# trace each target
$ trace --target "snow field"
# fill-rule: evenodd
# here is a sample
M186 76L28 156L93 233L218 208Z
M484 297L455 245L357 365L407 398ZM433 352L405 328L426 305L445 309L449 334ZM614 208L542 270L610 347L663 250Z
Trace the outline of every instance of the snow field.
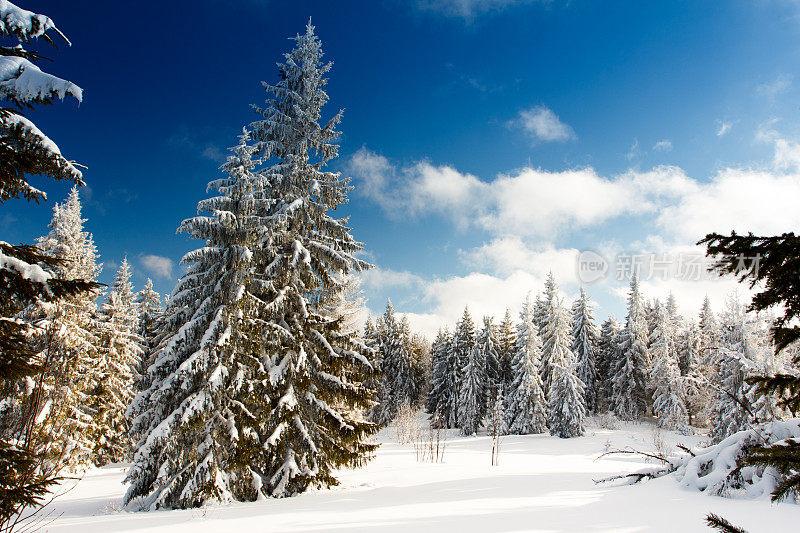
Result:
M613 430L600 428L589 418L586 437L561 439L547 435L503 436L498 466L490 466L492 439L488 436L462 437L457 430L448 430L443 463L417 462L413 443L399 444L395 426L386 427L377 437L382 444L375 459L362 469L340 471L341 485L328 490L315 490L296 497L189 510L130 513L121 510L124 468L118 465L92 471L53 504L55 520L45 530L55 532L167 531L197 533L222 531L363 532L452 531L460 532L567 532L711 531L703 525L706 513L715 512L753 533L794 529L799 513L795 504L771 504L767 498L756 500L730 500L682 488L672 476L632 486L596 485L593 480L646 467L645 461L626 456L599 457L606 449L630 447L642 450L673 449L677 443L696 445L706 440L701 436L686 436L656 429L651 423L623 424ZM417 416L417 426L428 427L422 414Z

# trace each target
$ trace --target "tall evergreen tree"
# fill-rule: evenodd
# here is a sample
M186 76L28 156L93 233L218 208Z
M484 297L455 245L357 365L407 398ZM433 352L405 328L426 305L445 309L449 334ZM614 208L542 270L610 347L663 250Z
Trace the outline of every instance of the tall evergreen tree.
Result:
M620 336L620 357L615 368L613 369L611 406L615 414L623 420L634 420L645 414L648 406L646 387L646 377L649 366L649 361L647 328L637 276L635 274L631 280L628 301L628 314L625 327Z
M457 383L457 397L456 404L459 405L461 401L462 390L462 386L464 382L466 368L470 354L475 344L475 326L467 307L465 307L461 320L457 323L453 334L451 347L457 370L454 377ZM456 426L461 427L460 411L456 408Z
M597 408L598 384L597 378L596 361L598 346L598 335L593 316L593 307L584 289L581 288L579 297L574 303L572 309L572 333L573 343L571 349L577 360L578 376L585 385L585 405L588 412L594 412Z
M547 327L548 337L551 341L551 373L547 396L550 415L549 424L551 434L563 438L577 437L583 434L586 411L584 403L585 385L578 376L578 362L570 347L573 341L571 337L569 320L566 310L556 296L551 301L548 314L551 319Z
M198 203L198 212L212 214L186 219L178 229L204 242L204 246L183 256L187 271L178 282L167 307L165 325L169 332L147 370L150 387L138 394L131 405L132 433L139 436L132 465L126 477L130 484L124 501L135 509L183 508L201 505L209 501L252 500L262 491L269 474L264 467L269 460L267 439L264 435L264 420L270 412L272 362L263 355L261 335L276 334L261 326L260 316L267 312L266 305L256 294L261 285L253 276L259 238L265 233L263 219L257 214L271 207L268 201L259 198L260 180L254 173L253 147L248 144L249 136L245 132L222 168L226 176L208 183L218 194Z
M500 346L497 336L497 329L492 322L492 317L485 316L483 326L477 335L475 349L479 350L484 361L485 386L483 406L485 411L491 399L495 398L497 389L503 385L503 374L502 370Z
M289 496L303 491L311 485L335 485L334 468L361 465L376 446L367 441L377 427L347 414L371 401L372 392L363 385L371 370L364 342L353 333L341 331L341 320L325 312L325 305L347 288L346 275L370 267L354 256L363 246L352 238L346 219L332 218L331 211L348 202L349 180L323 169L328 161L338 156L336 125L341 121L342 111L321 125L322 107L329 101L324 89L332 64L323 62L322 45L309 22L305 34L296 36L296 45L279 67L280 79L277 84L263 84L270 95L266 108L256 108L263 118L253 124L253 137L257 141L258 155L268 163L259 175L268 182L268 197L272 203L267 241L261 261L268 279L259 298L269 306L268 323L280 333L270 339L265 349L273 366L271 385L272 410L264 428L269 430L269 463L264 467L270 496Z
M464 435L475 435L482 424L485 413L486 401L485 397L486 389L486 364L483 352L476 343L469 353L466 366L463 370L463 379L459 397L459 402L458 406L461 429Z
M541 299L537 298L534 315L534 320L537 324L543 347L540 371L545 388L545 395L549 389L551 379L550 363L554 346L554 340L551 335L552 331L551 325L555 318L553 314L558 307L553 305L555 300L557 299L558 287L552 272L550 272L545 283L545 289Z
M512 362L515 352L514 347L515 341L514 326L510 311L507 307L503 321L498 325L497 332L497 341L499 365L500 370L498 382L507 388L510 385L513 378L512 366Z
M47 361L48 370L41 376L41 391L36 393L42 409L50 414L38 429L48 435L48 455L51 461L74 470L84 469L91 464L94 444L94 434L98 429L90 398L97 385L101 326L97 316L96 300L99 294L99 289L55 302L29 308L26 313L39 326L31 337L32 345L40 360ZM65 202L55 205L48 234L38 239L37 245L43 253L60 261L54 275L61 279L95 281L101 267L97 262L98 254L91 234L83 230L86 220L82 216L82 208L77 187L73 187Z
M618 339L620 334L621 328L619 324L612 314L603 323L601 327L599 338L598 352L596 365L598 389L598 411L606 411L611 409L611 401L613 386L613 370L616 369L619 359L619 346Z
M654 393L654 403L653 410L660 426L686 434L690 433L687 410L684 401L685 394L683 381L678 366L678 357L675 345L674 319L669 315L668 307L658 302L656 312L656 320L650 340L653 365L650 371L650 379Z
M164 309L160 294L154 290L152 280L148 278L143 289L137 293L135 301L139 312L140 321L137 331L142 343L142 353L137 371L136 386L137 392L148 388L149 384L146 378L147 374L147 369L153 362L153 357L163 332L162 324Z
M43 254L36 247L0 242L0 488L0 529L11 529L20 524L26 509L40 505L55 481L59 470L49 459L51 439L49 434L37 429L51 417L46 409L49 394L43 394L42 378L56 362L41 359L42 353L30 345L29 336L35 327L20 315L24 310L34 306L57 306L60 300L77 297L81 292L95 290L97 285L85 280L58 278L58 269L64 266L64 260ZM11 199L22 198L38 202L47 196L28 182L30 174L82 184L82 175L77 166L64 157L54 142L21 113L23 108L52 102L70 95L80 101L83 93L76 85L41 71L35 64L42 57L24 48L33 40L40 39L54 45L53 37L57 35L70 44L49 17L19 8L6 0L0 7L0 36L14 41L0 45L0 68L5 74L0 98L4 100L0 114L0 205ZM24 72L24 83L18 83Z
M516 434L522 434L541 433L546 431L548 418L547 401L541 377L539 373L540 361L542 353L541 344L533 318L533 309L528 296L523 304L516 336L516 348L513 364L514 379L507 392L506 425L509 432Z

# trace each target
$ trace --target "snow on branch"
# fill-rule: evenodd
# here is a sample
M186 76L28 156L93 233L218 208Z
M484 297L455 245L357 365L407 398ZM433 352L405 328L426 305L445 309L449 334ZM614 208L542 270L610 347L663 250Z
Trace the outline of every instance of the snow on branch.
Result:
M619 481L629 484L673 474L682 487L726 497L735 497L751 499L769 497L785 476L772 467L755 466L745 464L744 458L754 449L762 446L779 445L788 439L800 439L800 419L796 418L785 421L775 421L735 433L717 444L709 447L692 450L681 447L685 454L677 457L668 457L656 454L650 454L629 449L611 451L606 454L632 454L658 460L663 465L646 469L632 473L615 476L596 481L600 483Z
M0 96L17 104L26 105L49 102L55 98L63 100L68 94L82 102L82 89L73 83L44 72L37 66L26 58L17 56L0 56Z
M64 34L56 27L54 22L49 17L23 9L6 0L0 0L0 35L14 36L21 40L29 40L35 38L42 38L53 45L54 43L46 33L51 30L59 35L67 44L71 46L70 42Z

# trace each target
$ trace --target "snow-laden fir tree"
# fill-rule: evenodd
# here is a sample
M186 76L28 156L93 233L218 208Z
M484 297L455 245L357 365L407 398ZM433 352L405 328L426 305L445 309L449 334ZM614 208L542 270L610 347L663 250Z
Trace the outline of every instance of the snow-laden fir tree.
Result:
M431 348L433 365L431 377L431 389L429 394L428 409L432 420L437 427L450 428L456 428L459 384L457 360L452 345L452 337L446 329L440 331Z
M370 267L354 256L363 246L352 238L346 219L334 218L331 212L348 201L349 180L323 169L328 161L338 156L336 125L341 121L342 111L325 123L320 122L328 97L324 90L332 64L323 62L322 45L309 22L305 34L295 37L296 45L279 66L280 80L275 84L263 84L270 96L265 107L256 109L263 118L253 124L253 138L257 140L258 154L267 164L260 174L268 183L266 190L273 205L268 214L268 234L259 257L265 278L259 298L269 309L264 319L272 333L264 347L269 361L271 412L263 427L270 432L266 444L270 461L264 467L268 494L278 497L289 496L305 491L310 485L336 484L333 472L337 467L362 465L375 446L367 440L377 427L348 413L371 402L372 392L363 385L372 369L367 356L369 350L355 334L341 331L341 321L325 311L326 304L347 288L346 275Z
M745 355L746 347L746 312L735 296L731 296L726 303L726 307L721 317L716 348L712 350L712 356L715 362L716 370L715 382L717 389L712 410L712 441L716 443L741 430L748 429L754 421L751 416L751 403L747 393L749 387L746 382L748 362Z
M578 300L574 302L571 313L573 343L571 349L577 359L578 371L578 376L585 385L585 405L588 412L593 412L597 410L598 381L597 379L596 360L598 348L598 334L593 315L593 306L582 286Z
M558 286L552 271L549 271L545 282L543 292L537 295L533 308L533 319L538 329L539 336L543 338L547 324L550 318L547 313L551 301L558 294Z
M459 418L462 434L467 435L474 435L481 427L485 413L486 373L486 364L484 354L476 343L468 354L467 364L462 373L462 381L458 404Z
M494 325L491 317L484 316L483 326L477 335L475 348L480 351L485 362L485 377L484 414L488 406L489 402L495 397L496 390L503 385L502 368L500 346L497 336L497 327Z
M688 424L688 415L684 400L685 396L683 379L680 373L678 365L678 356L675 345L675 339L674 320L664 304L657 303L656 318L650 341L652 364L649 377L654 394L653 412L658 418L659 426L685 434L690 434L691 430Z
M375 422L382 425L390 422L395 416L401 407L406 404L413 404L419 387L415 379L412 357L411 335L405 316L398 321L392 305L389 300L384 315L377 321L374 346L376 352L375 360L382 375L378 387L376 402L370 412L370 418Z
M139 368L137 368L137 377L136 384L137 392L149 388L149 383L146 378L147 369L153 362L153 357L163 333L162 325L164 308L160 294L154 290L152 280L148 278L143 289L137 293L135 300L139 313L139 325L137 331L142 343L142 353Z
M138 310L132 297L127 261L123 261L117 274L113 287L102 310L103 324L98 361L94 369L94 388L89 392L94 424L92 457L95 465L103 466L109 463L127 461L131 452L130 425L125 412L135 396L135 383L142 353L141 340L136 331L138 319Z
M712 352L716 347L718 340L719 331L716 317L712 309L710 299L706 295L699 316L699 324L700 334L699 345L700 355L702 359L707 361L712 358Z
M82 291L95 289L96 285L88 281L59 279L55 270L59 261L30 246L10 244L0 241L0 398L0 484L3 488L3 503L0 507L0 529L26 526L18 520L26 514L25 509L42 503L58 473L58 465L53 465L46 455L51 450L49 434L39 430L49 417L49 391L29 384L39 382L43 372L49 372L48 362L37 358L43 353L34 351L28 336L38 330L22 316L24 310L45 302L52 303L67 297L75 297ZM0 35L4 40L0 45L0 97L3 101L0 107L0 205L10 199L23 198L37 202L46 198L45 193L29 184L28 177L32 175L82 184L82 176L76 165L65 158L55 143L22 114L23 109L64 99L68 94L81 101L82 91L76 85L41 71L35 64L41 57L25 49L31 42L40 39L54 45L53 37L57 35L70 44L49 17L19 8L7 0L0 4Z
M453 348L458 363L459 373L459 379L463 378L464 373L470 352L475 344L475 326L467 307L465 307L461 319L456 325L453 335Z
M36 429L47 434L47 455L54 463L64 465L73 470L83 469L91 464L95 433L98 429L89 397L96 386L100 354L98 350L101 328L97 315L96 300L100 292L96 290L54 302L43 302L28 309L26 313L37 326L31 338L32 348L38 353L37 357L47 368L35 393L40 411L49 415ZM65 201L54 206L48 234L38 239L37 244L42 253L59 261L54 273L59 279L95 281L101 267L92 235L84 230L86 220L82 216L82 208L77 187L73 187Z
M578 360L570 348L573 341L570 331L570 320L567 312L557 296L550 301L548 314L551 318L546 330L551 341L551 380L547 395L549 411L549 425L551 434L564 439L583 435L586 410L584 403L585 385L578 376Z
M539 334L542 342L542 357L540 365L540 372L545 389L546 396L550 383L550 361L552 357L552 353L554 340L551 336L552 331L551 324L555 318L552 314L555 308L552 303L557 299L558 287L552 272L550 272L545 283L545 289L541 298L537 297L536 303L534 307L534 321L537 325Z
M611 408L618 417L624 420L635 420L646 413L648 406L646 386L646 377L649 369L648 330L639 289L638 279L635 274L631 280L628 301L628 313L625 326L620 335L619 358L616 365L612 370Z
M159 347L152 364L147 369L149 388L137 394L130 408L133 435L139 437L127 480L130 484L124 502L133 509L188 508L212 501L253 500L262 494L269 478L268 434L263 425L271 410L270 362L264 354L263 339L270 332L262 317L269 312L267 304L257 296L262 284L254 275L257 266L255 254L265 233L265 220L258 214L272 208L272 202L259 197L263 182L254 172L253 149L245 132L222 168L225 176L208 184L218 194L198 203L198 213L209 213L185 220L178 230L203 241L203 246L185 255L182 261L188 268L175 287L165 312L164 327L170 332Z
M701 358L700 349L700 333L698 324L692 321L687 323L678 334L676 345L680 373L683 379L684 399L690 425L697 426L705 425L708 409L711 404L713 396L713 388L708 380L713 374L712 366L707 364L708 358Z
M514 326L510 311L507 307L503 320L497 327L497 344L500 373L497 382L505 387L509 386L513 378L512 373L512 363L514 352L515 335Z
M546 432L548 419L547 400L539 371L542 352L541 345L534 319L532 306L529 295L523 304L516 333L515 350L513 362L513 371L514 379L508 390L505 410L508 432L515 434L526 434Z
M603 323L600 330L596 366L598 389L598 412L607 411L611 409L610 403L613 387L612 379L613 375L612 371L616 368L619 358L619 336L622 328L613 315L610 315Z

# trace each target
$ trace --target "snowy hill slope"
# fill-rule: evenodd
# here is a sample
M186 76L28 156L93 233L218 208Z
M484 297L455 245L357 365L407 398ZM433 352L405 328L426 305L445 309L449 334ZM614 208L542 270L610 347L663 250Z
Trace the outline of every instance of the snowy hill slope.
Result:
M670 476L634 486L596 486L592 480L642 468L643 462L626 457L596 458L610 447L653 450L659 440L666 449L678 443L695 445L704 439L657 431L651 424L622 424L616 431L594 427L591 422L585 437L561 439L544 435L503 437L498 466L490 466L492 439L486 436L461 437L454 430L448 433L443 463L418 462L413 444L399 444L395 427L384 429L377 438L383 443L375 459L364 469L341 472L342 485L330 490L313 491L298 497L193 510L132 513L121 511L123 467L110 467L89 472L74 489L54 502L56 520L45 529L52 532L161 531L196 533L218 531L289 531L296 532L343 531L400 532L415 531L502 532L525 531L548 532L573 531L612 532L671 531L708 531L703 520L708 511L718 513L751 532L792 530L800 510L793 504L770 504L768 500L729 500L683 489Z

